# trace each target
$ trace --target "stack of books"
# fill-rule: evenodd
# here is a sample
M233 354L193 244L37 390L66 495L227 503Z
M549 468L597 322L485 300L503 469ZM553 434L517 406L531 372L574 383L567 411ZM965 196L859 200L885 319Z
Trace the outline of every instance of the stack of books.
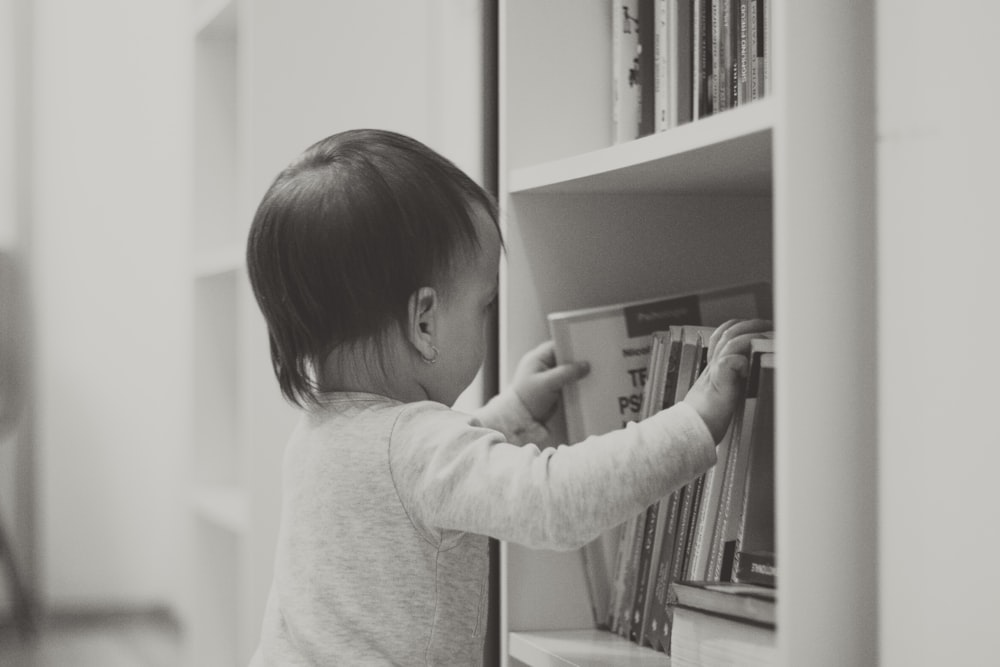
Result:
M675 606L668 595L672 585L687 582L740 582L775 588L777 583L774 538L774 419L773 410L775 357L773 336L767 333L752 341L751 362L744 399L718 449L718 463L700 477L582 549L595 625L647 646L670 653ZM731 318L770 318L770 293L768 284L750 284L720 290L549 315L558 361L587 360L591 365L591 374L563 391L569 441L621 427L623 422L644 419L681 400L707 363L707 342L716 324Z
M771 88L770 0L612 0L612 62L613 118L616 143L657 132L751 102L767 95Z
M776 665L776 589L752 584L705 582L678 582L671 585L669 599L673 620L671 647L671 667L719 667L737 665L745 667Z

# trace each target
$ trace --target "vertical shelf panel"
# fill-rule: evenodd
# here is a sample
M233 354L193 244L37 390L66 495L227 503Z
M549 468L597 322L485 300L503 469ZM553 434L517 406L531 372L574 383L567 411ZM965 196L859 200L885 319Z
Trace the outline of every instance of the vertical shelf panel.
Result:
M211 485L237 485L241 480L240 456L237 425L239 404L237 353L237 271L229 271L195 279L195 381L194 394L196 483Z
M199 31L195 39L194 104L194 124L195 146L194 183L195 227L194 239L196 252L212 251L236 242L239 229L237 222L237 131L237 67L238 41L235 31L228 28L228 23L218 26L213 23L212 28Z

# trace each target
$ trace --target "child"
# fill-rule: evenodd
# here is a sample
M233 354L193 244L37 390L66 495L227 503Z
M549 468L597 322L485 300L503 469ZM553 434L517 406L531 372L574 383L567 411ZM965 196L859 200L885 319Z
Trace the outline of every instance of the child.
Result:
M304 410L286 449L283 473L283 505L273 584L253 666L480 664L487 610L488 536L550 550L577 548L705 471L716 461L715 446L727 427L747 364L749 334L765 327L761 322L727 323L712 335L709 367L683 403L628 428L572 445L541 449L548 441L543 423L555 407L561 387L586 373L584 365L555 365L552 344L544 343L525 355L507 389L470 417L449 408L474 377L483 360L489 312L495 302L501 243L494 200L455 166L417 141L387 131L359 130L334 135L315 144L278 176L259 205L248 239L247 262L254 293L268 325L272 362L283 395Z

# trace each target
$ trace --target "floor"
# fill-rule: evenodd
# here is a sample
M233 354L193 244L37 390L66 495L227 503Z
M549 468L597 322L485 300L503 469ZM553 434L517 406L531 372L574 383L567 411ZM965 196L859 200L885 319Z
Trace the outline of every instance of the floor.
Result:
M176 624L161 613L130 615L79 615L62 617L45 622L32 637L25 637L10 626L0 627L0 667L179 667L182 663L182 646Z

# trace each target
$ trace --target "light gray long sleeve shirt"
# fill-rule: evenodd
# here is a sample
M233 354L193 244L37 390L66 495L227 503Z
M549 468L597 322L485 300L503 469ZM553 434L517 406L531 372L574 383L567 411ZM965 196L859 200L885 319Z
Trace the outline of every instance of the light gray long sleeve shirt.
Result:
M282 514L273 582L253 667L404 665L481 665L488 604L488 536L533 547L566 550L580 547L706 471L717 460L713 439L697 412L683 403L623 429L569 446L546 447L547 434L513 393L503 393L471 416L430 401L406 404L373 394L332 394L321 407L305 412L289 443L284 458Z

